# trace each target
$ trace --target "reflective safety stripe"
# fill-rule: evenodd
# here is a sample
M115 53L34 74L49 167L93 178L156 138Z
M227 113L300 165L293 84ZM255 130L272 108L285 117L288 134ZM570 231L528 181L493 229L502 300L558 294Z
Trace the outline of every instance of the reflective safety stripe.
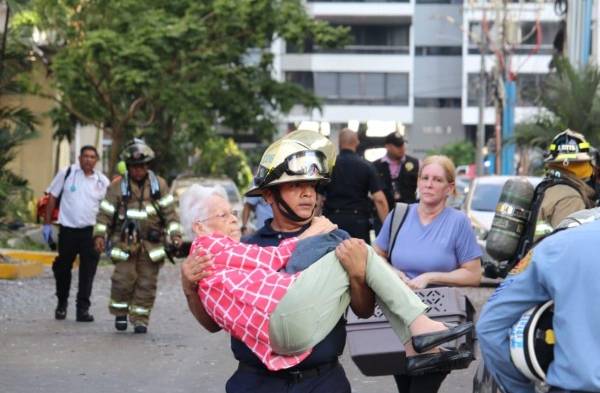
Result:
M175 222L171 222L168 227L167 233L170 235L174 232L182 233L182 227L179 223Z
M107 228L107 226L99 223L94 226L93 234L94 236L98 235L102 236L106 234Z
M116 302L115 300L111 299L109 303L109 307L121 310L125 310L128 309L129 305L126 303Z
M148 252L150 259L154 262L158 262L165 258L166 256L166 252L164 248L160 247L161 248L156 248Z
M553 227L546 222L544 221L540 221L542 222L537 223L535 229L535 236L543 236L548 234L552 232L553 231Z
M155 208L152 204L148 204L145 206L145 210L148 216L151 216L157 214L157 212Z
M116 247L113 247L110 254L111 259L121 261L126 261L129 257L129 253L126 252Z
M126 214L127 218L132 219L136 219L141 220L146 219L148 218L148 214L146 210L130 209L128 209Z
M582 143L578 143L580 144L578 145L580 149L590 148L590 144L587 142L580 142Z
M151 310L148 308L143 307L134 305L129 306L129 310L130 314L141 315L145 316L149 315Z
M174 202L175 200L172 194L168 194L159 200L158 201L158 205L162 208L164 208L168 206Z
M100 205L100 210L110 215L114 214L115 210L116 210L115 206L106 200L103 200Z

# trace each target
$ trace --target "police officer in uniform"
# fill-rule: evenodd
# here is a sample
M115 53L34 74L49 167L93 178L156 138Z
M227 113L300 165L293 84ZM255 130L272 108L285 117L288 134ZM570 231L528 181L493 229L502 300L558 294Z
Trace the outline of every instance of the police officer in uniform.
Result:
M545 161L546 173L545 179L537 186L531 212L537 213L532 242L536 242L551 232L568 215L579 210L593 207L595 203L595 190L586 183L592 178L594 170L590 153L590 145L582 134L567 129L554 137L549 147Z
M309 225L316 207L316 188L318 184L327 180L329 169L335 161L335 148L328 139L315 132L300 130L289 134L269 146L262 157L257 175L257 185L247 192L245 196L262 196L271 205L274 217L266 221L264 226L243 242L263 246L276 246L283 240L301 234ZM231 347L235 357L239 362L238 368L226 385L227 393L332 393L351 393L349 382L338 360L343 351L346 337L344 317L329 335L314 347L312 354L298 365L292 368L275 372L269 371L247 346L235 338L231 338ZM182 265L182 284L191 310L202 325L209 331L219 330L213 321L207 317L193 288L197 280L198 264L206 261L207 257L190 257ZM363 318L370 317L374 308L374 295L362 280L351 280L352 310Z
M381 182L388 204L390 210L394 208L397 202L412 203L416 202L416 192L419 168L419 161L415 158L406 154L406 142L403 136L399 131L386 135L385 141L386 155L380 159L376 160L374 164L380 177ZM379 221L377 227L378 231L382 221Z
M115 317L115 328L120 331L128 329L127 315L133 325L135 333L146 333L150 314L155 300L158 274L166 256L165 241L165 232L175 246L179 246L181 242L181 229L174 207L174 197L169 193L166 181L148 169L148 165L154 158L154 152L141 140L135 139L124 148L122 158L127 166L127 171L120 180L112 183L109 188L105 199L101 202L94 233L94 241L97 252L102 252L105 248L105 238L110 239L112 246L110 253L111 258L115 264L112 280L109 310Z
M371 202L369 198L370 193L380 221L383 222L388 213L388 204L385 195L382 190L377 172L372 164L358 155L356 151L359 144L359 139L357 133L349 129L342 129L339 135L339 141L340 153L334 166L330 182L325 189L324 215L340 228L348 232L352 237L359 238L370 244L370 238L369 234L370 226L369 220L371 207Z

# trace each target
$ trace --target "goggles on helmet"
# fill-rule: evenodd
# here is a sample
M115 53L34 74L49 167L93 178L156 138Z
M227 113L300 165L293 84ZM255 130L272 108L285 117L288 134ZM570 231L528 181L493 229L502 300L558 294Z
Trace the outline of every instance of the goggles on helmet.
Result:
M307 150L292 154L285 159L280 165L270 170L264 167L259 167L256 177L256 183L262 186L266 185L276 180L285 173L292 176L320 175L327 176L329 171L327 163L327 159L324 153L320 151L311 150Z

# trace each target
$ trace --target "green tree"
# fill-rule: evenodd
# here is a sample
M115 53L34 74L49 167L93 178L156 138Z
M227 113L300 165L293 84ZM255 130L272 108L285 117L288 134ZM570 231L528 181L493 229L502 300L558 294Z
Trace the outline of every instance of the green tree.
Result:
M27 60L28 50L10 35L7 41L7 47L0 65L0 218L6 217L9 211L14 219L17 212L13 208L13 202L28 193L27 181L9 170L8 165L15 157L18 147L27 140L35 136L38 121L31 111L16 104L7 104L8 98L24 92L24 84L20 77L25 72L29 71L29 64Z
M198 153L198 159L193 167L194 174L209 176L226 176L232 179L236 184L240 190L245 190L250 184L252 180L252 174L245 155L239 148L231 138L214 137L206 141L201 149Z
M102 1L72 0L32 0L32 16L21 26L25 29L36 26L54 39L35 53L46 63L55 88L60 94L50 96L83 124L92 124L104 130L112 139L110 168L114 168L123 143L134 135L148 137L157 151L158 166L178 166L193 149L215 134L215 128L225 128L237 133L252 133L263 139L269 139L275 130L275 120L278 113L289 111L296 103L311 108L318 107L319 102L312 94L293 84L273 80L273 56L270 51L271 44L279 37L297 45L310 38L322 46L331 46L343 42L348 29L333 27L309 17L301 0L124 0Z
M453 161L456 166L472 164L475 159L475 146L471 143L467 141L456 142L447 144L443 146L439 149L435 149L427 151L427 154L430 155L439 154L448 156Z
M547 148L554 135L568 128L582 133L595 145L600 144L600 96L598 90L600 86L600 72L595 65L589 65L582 70L575 70L566 58L562 57L556 60L556 72L547 77L540 99L540 103L544 110L529 121L517 125L514 140L519 147L538 147L543 149Z

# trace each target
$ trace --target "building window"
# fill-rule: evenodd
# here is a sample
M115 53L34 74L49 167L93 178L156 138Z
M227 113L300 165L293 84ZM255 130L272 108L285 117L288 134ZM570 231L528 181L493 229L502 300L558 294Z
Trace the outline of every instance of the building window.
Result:
M520 22L517 30L516 30L514 39L520 43L512 49L512 54L531 54L536 47L537 37L537 32L535 26L535 22ZM549 55L553 54L553 42L560 27L560 22L541 22L540 25L542 36L542 43L534 54ZM481 22L471 22L469 28L470 32L469 37L469 54L480 54L479 44L473 41L472 37L481 37ZM497 36L497 32L494 26L494 22L488 22L488 35L492 41L498 40ZM486 48L486 53L490 53L489 48Z
M302 50L289 42L286 46L286 53L349 53L372 54L386 53L387 54L409 54L410 47L409 43L410 25L342 25L351 28L349 33L351 44L338 48L322 48L309 41L305 42Z
M408 73L390 73L316 72L286 72L286 81L296 83L309 90L329 104L340 104L381 105L408 105L409 87Z
M418 56L462 56L462 46L415 46L415 55Z
M424 108L461 108L462 104L460 97L453 97L431 98L420 98L414 97L414 106Z
M518 74L517 85L517 106L538 106L540 98L547 75L548 74L531 73L522 73Z
M416 4L463 4L463 0L416 0Z
M480 92L480 77L479 73L468 73L467 102L467 106L479 106ZM494 89L493 82L491 75L487 74L486 77L486 106L494 106L493 92L494 94L493 87Z

